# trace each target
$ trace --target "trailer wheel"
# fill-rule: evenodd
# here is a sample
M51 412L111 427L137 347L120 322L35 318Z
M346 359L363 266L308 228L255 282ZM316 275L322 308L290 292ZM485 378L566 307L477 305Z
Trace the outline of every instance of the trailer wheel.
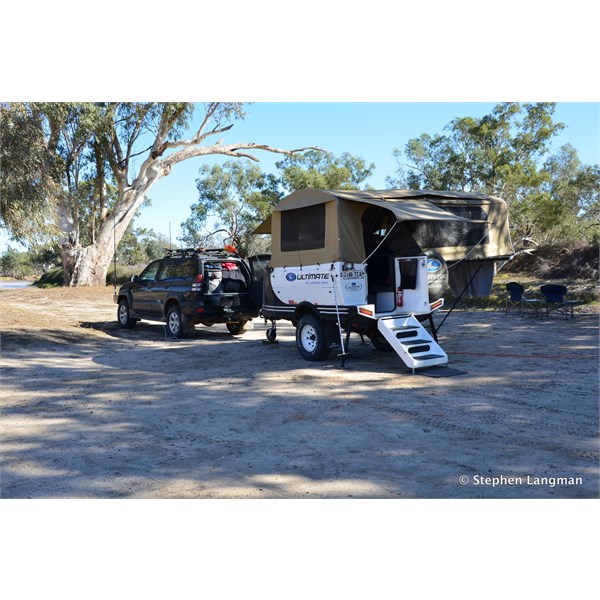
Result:
M299 319L296 331L296 342L300 355L305 359L311 361L317 361L324 360L328 355L330 350L327 339L326 330L323 323L318 317L313 314L306 314Z
M392 346L388 342L379 331L375 331L369 336L371 341L373 345L378 351L385 352L392 352L393 350Z

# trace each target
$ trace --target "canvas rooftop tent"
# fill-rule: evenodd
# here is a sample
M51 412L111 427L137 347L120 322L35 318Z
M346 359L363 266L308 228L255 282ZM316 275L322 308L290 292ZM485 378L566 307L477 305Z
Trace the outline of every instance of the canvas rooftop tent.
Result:
M508 258L514 253L510 239L506 205L503 200L486 194L453 192L401 190L367 191L319 190L310 188L295 192L284 199L276 206L271 216L256 229L257 234L272 233L271 266L278 267L342 261L362 263L378 243L384 242L395 254L410 256L421 251L434 250L448 261Z

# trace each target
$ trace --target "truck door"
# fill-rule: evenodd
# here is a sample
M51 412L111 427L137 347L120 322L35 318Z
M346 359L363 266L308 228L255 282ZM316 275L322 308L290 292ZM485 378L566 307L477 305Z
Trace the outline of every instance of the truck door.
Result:
M149 315L152 314L152 307L154 295L153 289L155 285L158 272L162 262L160 259L149 264L139 277L137 285L133 286L131 290L133 309L137 313Z

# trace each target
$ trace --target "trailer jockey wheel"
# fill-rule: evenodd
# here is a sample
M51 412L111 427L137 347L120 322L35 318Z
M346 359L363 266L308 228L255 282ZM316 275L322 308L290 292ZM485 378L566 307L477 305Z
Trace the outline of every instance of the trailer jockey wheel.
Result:
M305 359L311 361L315 361L324 360L328 355L330 351L325 328L323 323L315 314L306 314L299 319L296 331L296 341L300 355Z

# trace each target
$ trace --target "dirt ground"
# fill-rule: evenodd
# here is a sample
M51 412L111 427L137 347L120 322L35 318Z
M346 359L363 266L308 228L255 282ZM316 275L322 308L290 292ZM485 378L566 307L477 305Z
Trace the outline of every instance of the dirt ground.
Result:
M0 490L1 498L599 498L599 314L581 309L573 321L555 317L545 320L490 311L454 311L440 330L440 344L449 354L449 366L463 374L442 378L411 374L395 354L380 353L353 335L350 348L352 355L343 371L334 355L322 364L303 361L297 352L292 325L280 322L278 344L265 344L265 326L257 319L253 330L234 339L223 326L198 327L192 338L180 341L167 338L161 325L142 322L132 331L118 330L111 288L65 289L26 289L0 292L2 323L1 353Z

